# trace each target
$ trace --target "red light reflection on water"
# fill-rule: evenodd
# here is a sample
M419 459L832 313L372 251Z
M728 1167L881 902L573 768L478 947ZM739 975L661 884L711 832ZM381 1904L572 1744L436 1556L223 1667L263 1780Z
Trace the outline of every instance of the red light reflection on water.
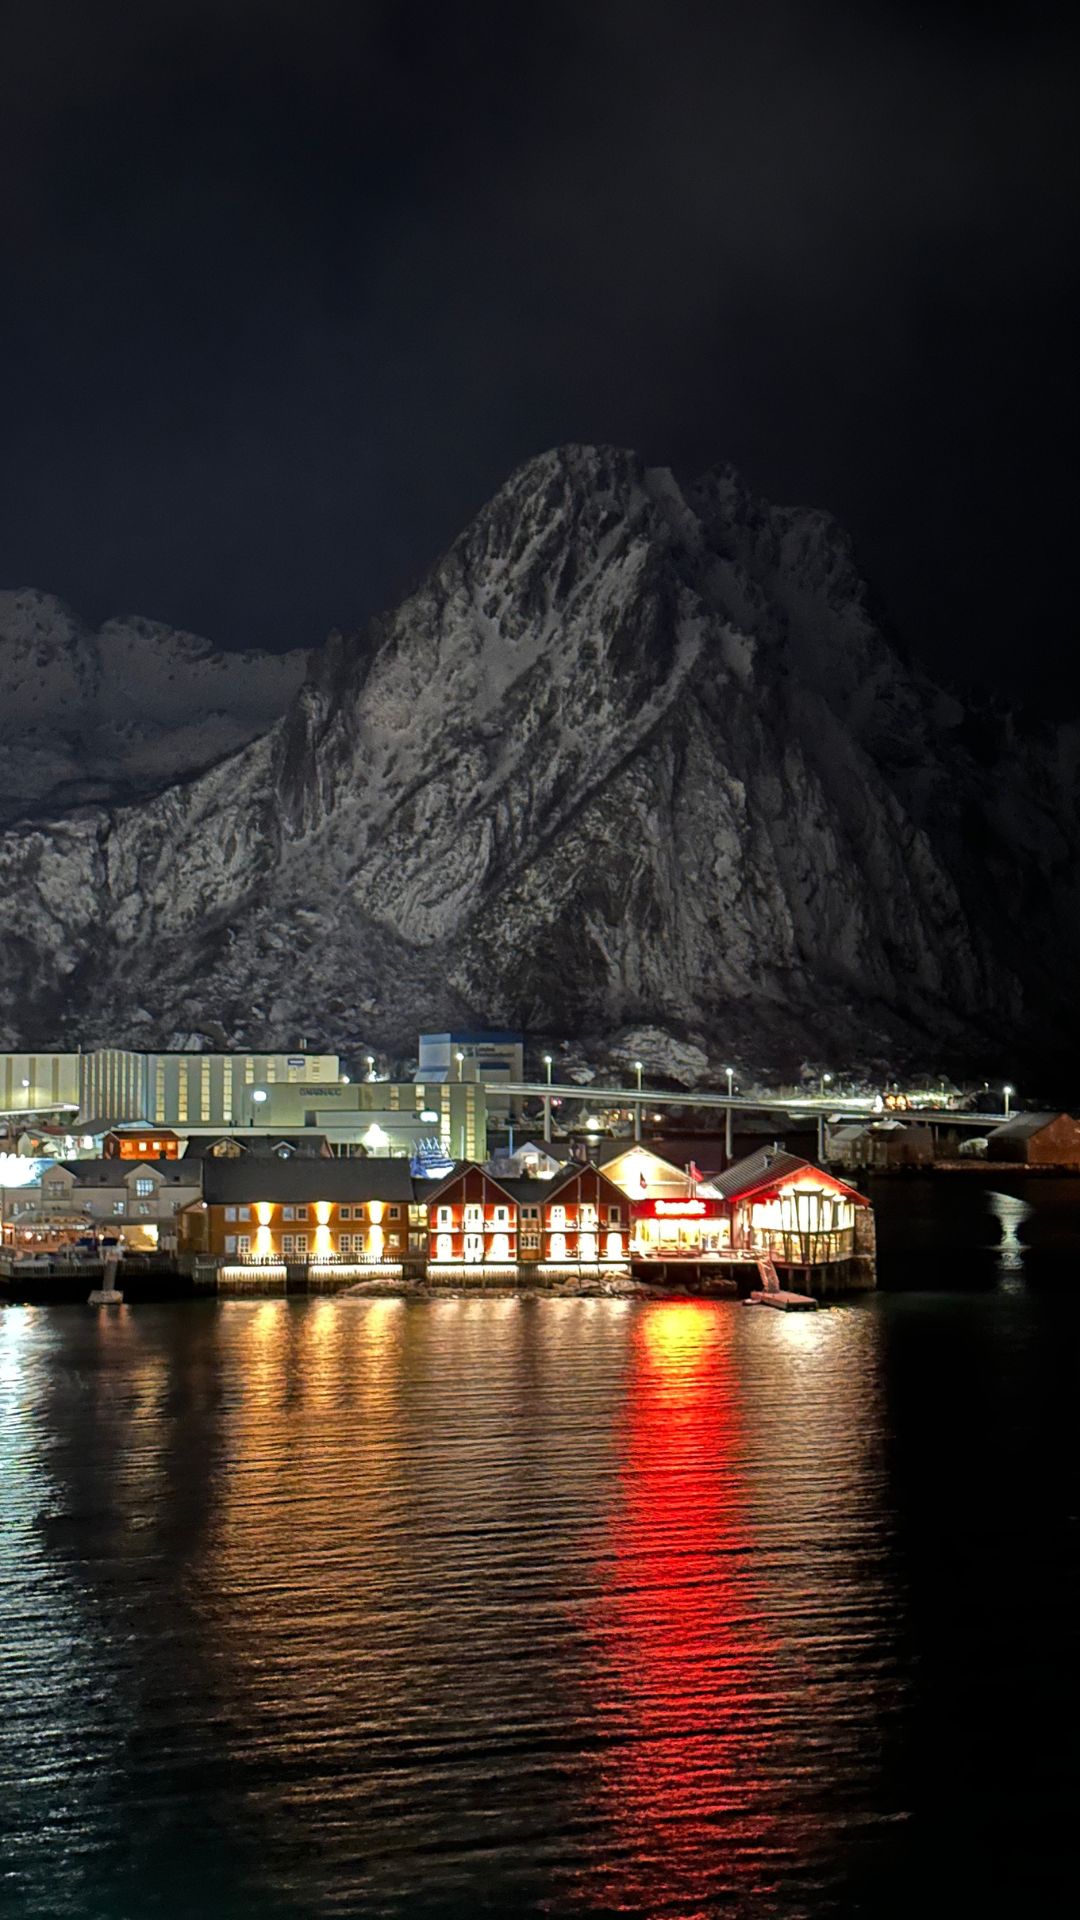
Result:
M619 1504L612 1515L603 1570L607 1586L594 1617L597 1720L610 1742L601 1761L600 1816L608 1832L578 1890L588 1905L693 1916L738 1894L761 1895L772 1884L774 1816L769 1804L769 1730L761 1696L762 1670L768 1667L767 1633L748 1566L752 1536L741 1469L737 1384L731 1352L733 1309L704 1302L658 1304L637 1318L630 1365Z

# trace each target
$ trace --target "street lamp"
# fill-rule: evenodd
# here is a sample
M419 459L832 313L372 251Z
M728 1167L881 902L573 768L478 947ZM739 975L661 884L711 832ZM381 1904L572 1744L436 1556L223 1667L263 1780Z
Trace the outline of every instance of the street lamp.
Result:
M727 1090L729 1099L733 1096L733 1085L734 1067L727 1066L723 1069L726 1075L728 1084Z
M252 1102L261 1107L268 1097L266 1090L259 1088L253 1088L251 1095ZM249 1125L254 1125L254 1113L252 1113L249 1120Z
M462 1067L464 1059L464 1053L459 1050L455 1052L455 1059L457 1066L457 1078L458 1082L462 1082Z
M1010 1084L1003 1085L1004 1105L1004 1109L1006 1120L1010 1117L1011 1108L1010 1105L1011 1099L1015 1092L1015 1088Z
M543 1061L546 1071L546 1080L549 1087L552 1082L552 1075L553 1057L549 1054L543 1055Z
M637 1080L637 1088L640 1093L642 1086L643 1063L639 1060L634 1062L634 1069Z
M832 1076L830 1073L823 1073L820 1078L821 1097L825 1097L826 1088L831 1084Z
M366 1056L367 1073L367 1077L370 1082L375 1079L375 1056Z

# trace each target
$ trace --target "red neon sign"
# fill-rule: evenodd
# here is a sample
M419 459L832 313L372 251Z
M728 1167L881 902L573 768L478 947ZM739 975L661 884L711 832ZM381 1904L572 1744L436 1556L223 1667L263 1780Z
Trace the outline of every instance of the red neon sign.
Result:
M697 1221L722 1217L723 1205L718 1199L687 1198L677 1199L653 1199L635 1203L633 1211L638 1218Z

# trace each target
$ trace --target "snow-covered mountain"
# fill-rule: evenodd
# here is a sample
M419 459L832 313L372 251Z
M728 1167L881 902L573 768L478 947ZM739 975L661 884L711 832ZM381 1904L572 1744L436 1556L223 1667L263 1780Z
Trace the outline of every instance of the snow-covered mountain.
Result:
M0 705L0 822L91 801L129 799L201 770L266 730L279 717L305 675L307 653L215 652L208 642L144 619L112 620L92 631L55 597L32 591L0 592L0 650L4 695Z
M1008 1065L1047 1032L1071 1044L1077 1025L1061 963L1079 927L1076 737L967 707L911 669L875 626L844 533L821 512L769 507L726 468L686 487L620 449L569 447L534 460L513 476L401 607L354 638L330 640L280 721L238 753L136 807L82 808L0 838L0 1025L9 1040L145 1041L183 1029L228 1042L346 1041L356 1032L388 1048L408 1046L418 1026L462 1019L580 1035L650 1022L709 1052L776 1063L812 1054L843 1064L904 1051L934 1069L951 1061Z

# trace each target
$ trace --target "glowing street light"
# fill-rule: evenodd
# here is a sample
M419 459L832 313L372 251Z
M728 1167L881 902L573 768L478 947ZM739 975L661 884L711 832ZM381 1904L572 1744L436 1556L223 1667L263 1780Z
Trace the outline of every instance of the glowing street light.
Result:
M549 1087L552 1082L552 1075L553 1057L546 1052L543 1057L543 1061L546 1071L546 1080Z
M462 1070L463 1062L465 1057L463 1052L459 1050L455 1052L455 1059L457 1066L457 1079L460 1083L463 1077Z
M370 1082L375 1079L375 1056L366 1056L367 1074L367 1078Z
M1010 1084L1005 1084L1002 1089L1004 1097L1004 1111L1007 1120L1009 1118L1011 1110L1011 1100L1015 1092L1015 1088Z
M640 1093L642 1087L643 1064L640 1060L634 1062L634 1069L637 1080L637 1088Z
M826 1090L832 1081L832 1075L829 1073L823 1073L820 1077L820 1088L822 1097L825 1096Z
M729 1099L733 1096L733 1084L734 1068L730 1066L726 1066L723 1070L727 1078L728 1085L727 1089Z

